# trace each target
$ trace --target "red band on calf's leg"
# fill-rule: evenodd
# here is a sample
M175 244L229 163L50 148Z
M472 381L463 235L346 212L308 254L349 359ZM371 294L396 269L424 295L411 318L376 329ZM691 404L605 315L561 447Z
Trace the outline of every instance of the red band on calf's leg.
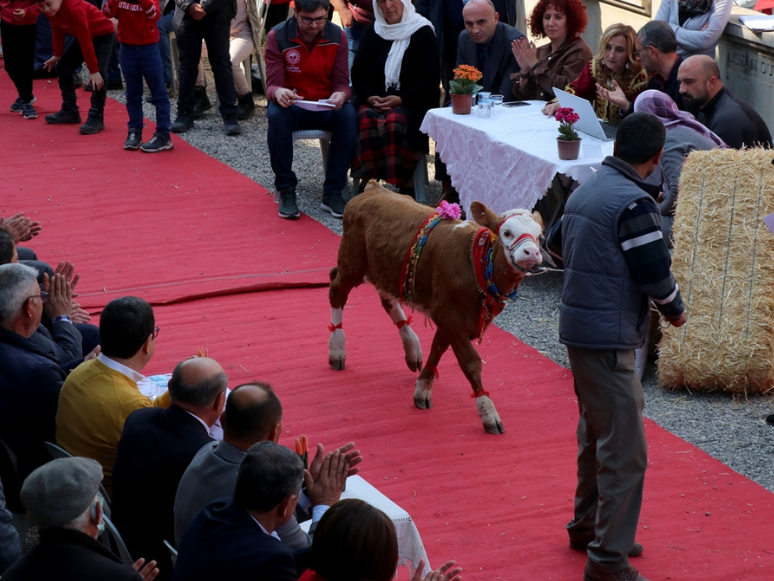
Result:
M399 330L400 329L404 326L406 325L410 325L412 321L412 316L408 316L405 320L402 320L395 323L395 324Z
M336 330L337 329L342 329L342 323L335 325L331 323L328 327L329 331L332 332Z
M485 396L489 397L490 393L485 390L481 389L473 392L475 393L471 394L471 398L475 398L483 396Z
M438 379L440 378L440 374L436 366L425 365L424 369L432 372L435 378Z

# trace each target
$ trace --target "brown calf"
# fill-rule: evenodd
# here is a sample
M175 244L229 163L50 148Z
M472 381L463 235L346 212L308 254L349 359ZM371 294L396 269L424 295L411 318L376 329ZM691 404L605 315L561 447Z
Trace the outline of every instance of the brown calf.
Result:
M347 204L343 219L343 234L336 267L332 269L329 295L332 312L331 336L329 342L329 364L335 369L345 369L345 338L342 329L342 313L350 291L366 280L377 287L384 308L398 327L409 369L421 371L415 385L414 402L419 409L431 408L431 391L439 360L450 345L473 390L479 415L488 433L504 433L500 418L481 381L482 362L471 341L481 337L486 327L502 308L506 296L518 286L528 271L541 263L541 256L536 241L542 230L527 210L514 210L498 216L481 203L472 202L469 213L476 223L442 219L428 231L426 225L437 212L404 196L392 193L372 182L365 191ZM423 312L434 321L436 328L430 354L424 367L418 338L406 321L401 302ZM491 241L491 252L476 252L474 246L487 250L487 241ZM478 277L474 267L476 261L483 266ZM490 269L487 283L487 263Z

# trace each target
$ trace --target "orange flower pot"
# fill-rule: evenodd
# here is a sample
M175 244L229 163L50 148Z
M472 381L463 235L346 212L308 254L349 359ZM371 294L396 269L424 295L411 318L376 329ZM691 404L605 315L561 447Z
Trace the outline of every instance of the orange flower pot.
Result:
M454 114L463 115L471 114L473 94L451 94L452 110Z

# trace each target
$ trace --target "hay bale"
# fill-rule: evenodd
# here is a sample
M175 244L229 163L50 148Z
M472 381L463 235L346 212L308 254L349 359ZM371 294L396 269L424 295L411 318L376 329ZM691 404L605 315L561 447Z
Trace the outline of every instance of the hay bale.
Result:
M722 150L692 153L685 164L680 181L679 201L673 230L675 241L673 269L686 305L688 323L682 328L666 328L661 342L658 374L660 386L675 389L683 387L703 391L721 390L736 394L767 393L774 387L774 236L762 221L764 216L774 211L774 152L757 149L748 151Z

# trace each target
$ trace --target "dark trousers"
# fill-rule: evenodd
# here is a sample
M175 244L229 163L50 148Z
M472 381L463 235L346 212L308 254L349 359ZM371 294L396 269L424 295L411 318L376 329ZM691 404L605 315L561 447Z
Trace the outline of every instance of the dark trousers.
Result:
M219 109L224 119L232 118L236 120L237 106L236 107L237 95L234 83L229 50L230 44L230 22L215 15L208 15L198 22L186 14L179 26L175 28L180 63L179 78L178 114L193 118L193 110L195 102L195 86L201 54L202 40L207 44L208 56L215 82L216 90L220 104Z
M35 24L19 26L0 21L0 36L1 34L5 69L15 86L19 96L23 101L30 102L33 97L33 74L35 50L36 28Z
M42 69L43 63L51 57L53 53L52 40L52 35L50 22L44 14L40 14L37 19L36 26L35 57L34 56L35 68Z
M61 60L57 64L56 69L63 102L62 110L78 111L73 74L84 61L84 56L77 40L73 38L66 46ZM95 37L92 40L98 63L98 71L105 80L110 57L116 38L115 32L107 35ZM94 90L91 95L91 104L88 116L102 120L107 91L104 82L100 90Z
M338 110L314 112L295 106L284 108L273 102L268 102L268 127L267 138L271 164L275 177L275 186L278 190L297 187L297 178L292 169L293 155L293 146L292 133L299 130L318 129L332 132L323 191L324 195L340 193L347 186L347 173L353 157L357 133L356 113L351 103L347 102Z
M287 20L289 16L290 8L290 3L280 4L274 4L270 4L266 15L265 30L268 32L277 25Z
M171 88L174 82L172 58L171 55L171 48L168 34L173 30L172 23L175 10L161 17L157 23L157 27L160 34L160 39L158 45L158 49L161 60L163 66L165 83Z
M109 61L105 79L106 81L115 82L122 82L122 71L120 65L119 59L121 43L119 43L116 38Z
M157 132L166 134L170 133L170 105L169 98L165 85L163 67L157 44L138 45L120 44L120 61L126 83L127 112L129 116L128 129L142 130L144 122L142 106L143 98L143 77L151 90L152 102L156 109L156 118Z
M633 350L596 350L567 347L568 354L574 378L574 385L579 407L577 473L578 481L575 498L574 519L566 526L572 542L588 542L588 567L599 573L617 572L629 566L627 554L632 549L639 519L647 460L647 448L642 415L644 399Z

